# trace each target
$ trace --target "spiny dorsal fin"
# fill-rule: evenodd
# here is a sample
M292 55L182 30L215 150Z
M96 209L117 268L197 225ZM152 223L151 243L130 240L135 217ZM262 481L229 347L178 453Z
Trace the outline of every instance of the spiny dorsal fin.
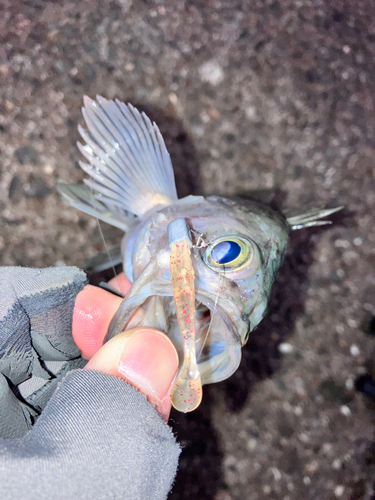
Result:
M102 202L108 205L112 205L136 215L141 216L153 207L159 205L168 205L177 200L173 170L170 158L163 139L156 124L151 122L145 114L140 112L130 104L125 104L119 101L109 101L97 95L96 102L85 96L82 111L88 131L79 126L79 131L86 145L78 143L78 147L89 163L80 162L81 168L91 176L92 180L83 180L96 192L95 197Z
M307 227L328 225L333 222L326 220L319 220L339 211L345 207L341 206L340 207L330 208L310 208L288 209L283 211L284 215L292 230L302 229Z

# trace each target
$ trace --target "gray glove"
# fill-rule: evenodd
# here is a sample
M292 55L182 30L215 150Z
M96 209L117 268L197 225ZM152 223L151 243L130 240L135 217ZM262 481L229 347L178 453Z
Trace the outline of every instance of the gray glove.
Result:
M68 371L85 363L71 337L71 322L75 296L85 286L86 278L83 272L75 268L58 268L39 270L16 268L0 268L0 369L2 373L0 387L0 433L4 439L0 439L0 488L2 500L52 498L56 500L78 498L82 500L127 499L163 500L167 496L175 475L180 450L171 431L144 396L121 380L98 372L75 370L66 375ZM64 365L56 375L52 375L47 365L58 361ZM36 391L32 391L41 381L46 383ZM33 427L33 421L42 413Z
M17 267L2 267L0 275L0 437L9 438L21 437L30 429L34 420L45 406L55 389L59 380L71 369L83 367L86 362L80 356L80 352L74 343L71 333L72 315L76 295L85 285L87 281L85 273L74 267L66 267L43 269L33 269Z

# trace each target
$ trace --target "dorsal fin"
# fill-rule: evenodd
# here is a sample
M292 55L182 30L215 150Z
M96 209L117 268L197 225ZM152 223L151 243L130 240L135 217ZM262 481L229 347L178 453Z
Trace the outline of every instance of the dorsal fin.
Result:
M156 205L168 205L177 200L177 196L172 165L165 143L156 124L151 122L145 114L140 112L130 104L124 104L118 100L114 102L98 96L96 102L85 96L82 111L88 130L79 127L79 131L86 145L78 143L78 147L89 163L80 162L81 168L91 176L92 180L83 180L96 192L95 197L107 205L112 205L131 213L141 216Z

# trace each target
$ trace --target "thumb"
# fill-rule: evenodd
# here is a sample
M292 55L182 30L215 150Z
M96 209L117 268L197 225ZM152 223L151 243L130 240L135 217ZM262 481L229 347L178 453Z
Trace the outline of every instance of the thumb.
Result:
M162 332L152 328L140 327L123 332L117 335L100 348L88 362L85 369L98 371L121 378L143 393L167 422L171 408L170 395L172 386L178 367L178 356L174 346L167 336Z

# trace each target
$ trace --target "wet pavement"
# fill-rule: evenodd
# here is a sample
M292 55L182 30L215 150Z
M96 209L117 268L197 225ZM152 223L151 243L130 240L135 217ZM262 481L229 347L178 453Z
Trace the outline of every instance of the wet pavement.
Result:
M281 499L285 500L316 499L370 500L374 496L375 466L375 402L354 390L356 377L364 374L375 375L375 270L375 193L374 106L375 6L370 0L220 1L81 1L3 0L0 7L0 248L1 265L47 266L68 264L83 265L83 260L104 248L96 221L66 206L56 193L56 180L79 181L84 177L77 163L80 158L76 145L83 94L127 100L144 110L158 123L172 156L179 193L253 194L278 206L344 205L346 210L335 216L333 226L293 232L287 259L277 279L268 316L254 332L244 350L240 369L229 381L205 388L202 406L191 415L172 413L172 425L184 447L179 471L170 499L240 500ZM107 244L118 243L122 232L101 224Z

